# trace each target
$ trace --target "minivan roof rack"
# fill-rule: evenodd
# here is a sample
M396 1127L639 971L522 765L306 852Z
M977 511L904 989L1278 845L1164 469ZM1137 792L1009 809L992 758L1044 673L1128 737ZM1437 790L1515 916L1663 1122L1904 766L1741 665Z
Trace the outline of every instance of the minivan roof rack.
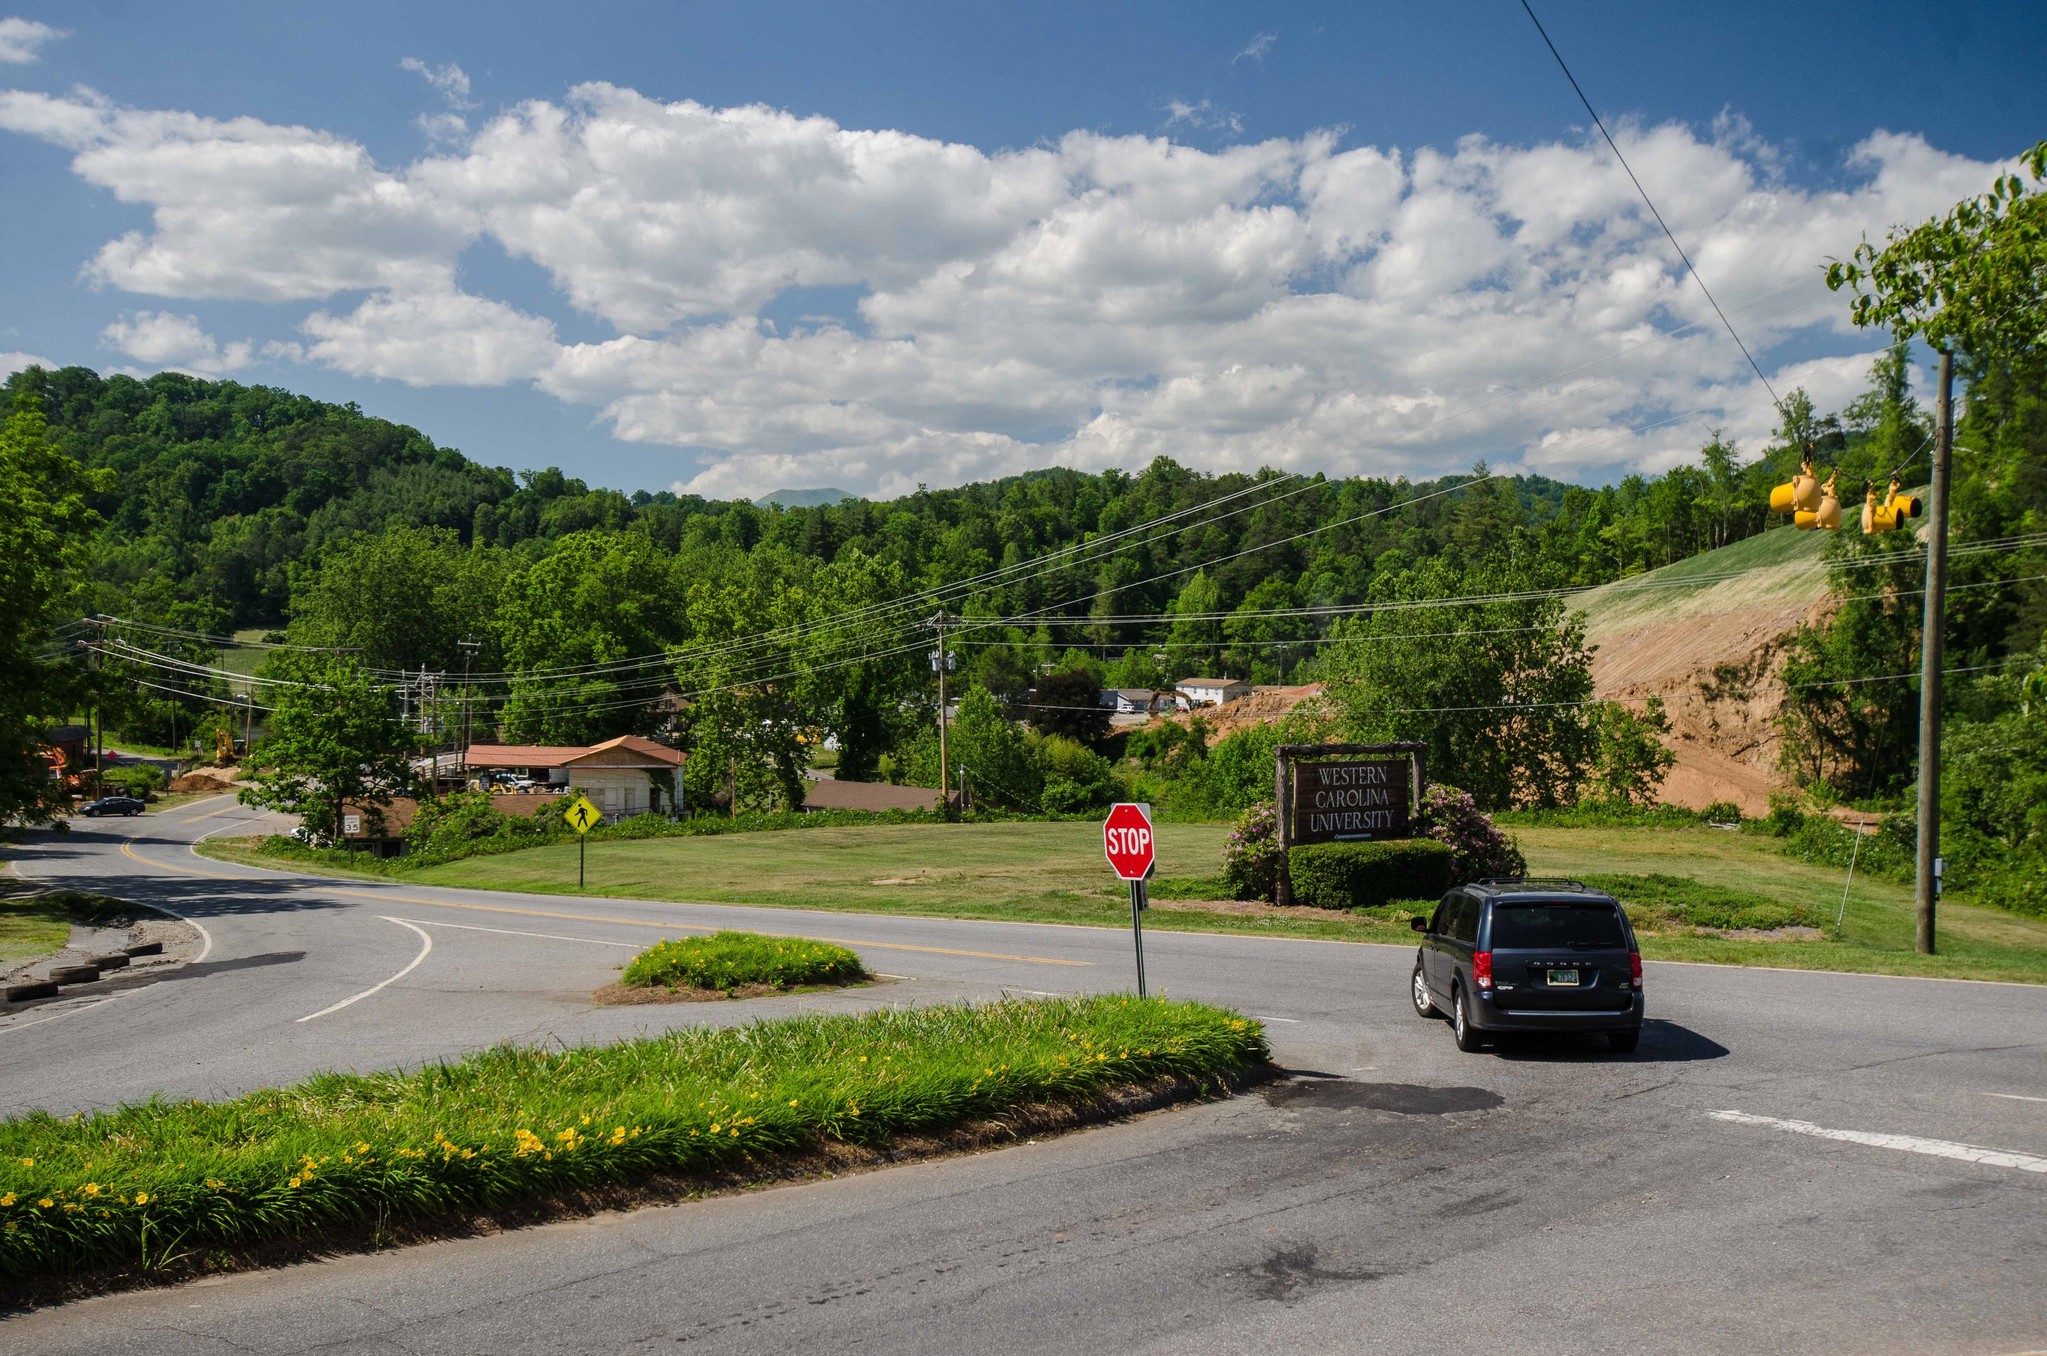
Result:
M1477 885L1503 888L1512 886L1551 889L1561 889L1566 888L1592 892L1592 888L1581 881L1572 878L1532 876L1501 876L1485 878L1472 883Z

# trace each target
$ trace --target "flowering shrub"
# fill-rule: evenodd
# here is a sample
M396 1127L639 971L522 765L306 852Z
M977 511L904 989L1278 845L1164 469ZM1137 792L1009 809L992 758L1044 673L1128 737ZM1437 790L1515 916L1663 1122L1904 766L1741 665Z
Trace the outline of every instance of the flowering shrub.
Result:
M1282 858L1279 843L1279 825L1276 805L1270 800L1253 805L1242 814L1226 840L1222 857L1222 877L1236 899L1274 900Z
M1526 874L1526 862L1513 840L1501 831L1488 816L1479 810L1470 794L1453 786L1430 784L1423 793L1417 827L1420 832L1449 846L1452 853L1452 883Z
M807 985L850 984L867 978L859 956L848 948L801 938L780 938L723 929L708 936L662 941L636 956L625 968L622 982L629 987L660 987L729 991L745 985L762 984L778 989Z

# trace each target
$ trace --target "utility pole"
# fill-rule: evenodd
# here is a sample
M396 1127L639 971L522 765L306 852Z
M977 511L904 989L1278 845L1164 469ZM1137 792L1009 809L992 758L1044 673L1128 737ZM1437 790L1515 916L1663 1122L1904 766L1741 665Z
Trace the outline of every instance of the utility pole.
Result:
M104 794L103 767L104 763L103 678L106 631L106 618L103 613L87 623L95 628L95 639L90 643L93 653L93 667L96 677L93 687L93 703L92 726L94 734L93 784L91 795L96 798Z
M477 657L477 649L481 649L482 641L454 641L454 648L463 650L463 772L469 772L469 741L475 737L475 722L472 717L476 706L471 699L475 694L469 690L469 663Z
M473 691L470 683L471 661L481 642L462 640L456 644L464 652L464 664L462 694L462 745L460 765L460 777L466 787L467 781L467 754L473 741Z
M942 608L927 624L936 628L938 644L936 649L930 652L931 663L938 676L938 724L940 743L941 811L947 818L951 818L947 723L947 699L946 674L952 663L945 646L945 629L950 619Z
M1946 569L1950 468L1953 433L1953 371L1951 354L1944 351L1939 354L1935 437L1929 503L1930 528L1923 618L1916 873L1916 951L1930 955L1936 952L1935 921L1940 882L1939 813L1945 573Z

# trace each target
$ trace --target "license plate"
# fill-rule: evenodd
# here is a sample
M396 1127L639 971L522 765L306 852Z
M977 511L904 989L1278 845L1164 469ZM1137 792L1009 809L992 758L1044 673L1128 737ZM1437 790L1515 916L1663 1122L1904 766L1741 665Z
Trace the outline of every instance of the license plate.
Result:
M1580 982L1580 973L1578 969L1553 969L1547 970L1547 983L1551 986L1578 986Z

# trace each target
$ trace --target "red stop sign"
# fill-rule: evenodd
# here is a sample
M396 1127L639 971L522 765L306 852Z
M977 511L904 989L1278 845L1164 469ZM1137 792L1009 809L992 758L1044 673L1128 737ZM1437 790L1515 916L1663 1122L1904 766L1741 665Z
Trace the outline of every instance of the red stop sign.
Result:
M1105 856L1120 878L1127 880L1142 880L1150 873L1155 861L1155 839L1147 808L1133 803L1119 803L1112 807L1103 826Z

